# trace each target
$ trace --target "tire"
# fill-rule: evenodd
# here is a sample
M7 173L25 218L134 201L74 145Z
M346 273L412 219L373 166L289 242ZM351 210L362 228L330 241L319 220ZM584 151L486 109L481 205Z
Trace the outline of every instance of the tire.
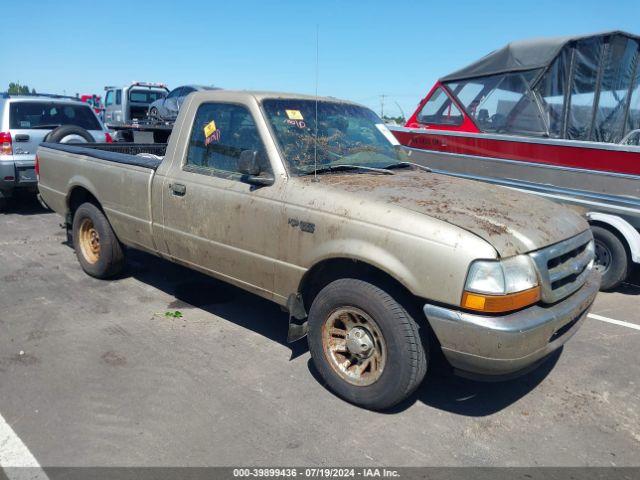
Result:
M428 346L421 341L417 323L400 303L381 288L361 280L353 279L341 279L333 282L322 289L313 301L308 318L308 342L314 365L327 386L338 396L354 404L373 410L387 409L407 398L421 383L427 371ZM373 345L374 352L367 358L357 357L357 348L363 338L362 348L366 344ZM352 364L356 356L357 363L349 368L353 377L348 378L350 374L340 370L338 363L350 356ZM368 371L359 376L353 374L362 362L363 367L367 361L371 362ZM349 328L346 322L354 318L359 320ZM342 334L333 335L329 332L349 332L342 341ZM334 348L345 350L344 353L331 351L334 344L339 346ZM373 368L374 363L382 368Z
M119 274L124 266L124 253L121 245L104 214L98 207L91 203L83 203L76 211L73 218L72 232L74 248L79 262L83 270L91 276L101 279L111 278ZM97 235L97 246L95 241Z
M629 265L629 257L625 246L618 236L609 230L596 225L591 227L594 238L596 250L596 268L602 275L601 290L610 290L615 288L628 277Z
M52 143L66 143L65 138L72 136L78 136L84 139L88 143L94 143L95 140L91 134L85 129L81 127L73 125L62 125L53 130L45 137L44 141ZM78 142L68 142L71 143L80 143Z
M149 112L149 118L152 120L159 120L161 119L159 115L158 109L156 107L152 107Z

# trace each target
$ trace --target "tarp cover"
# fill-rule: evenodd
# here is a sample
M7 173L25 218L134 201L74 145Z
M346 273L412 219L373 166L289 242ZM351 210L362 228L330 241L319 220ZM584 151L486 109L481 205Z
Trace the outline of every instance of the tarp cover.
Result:
M440 81L452 81L508 72L522 71L545 67L551 63L563 47L571 42L592 37L604 37L618 34L640 40L640 37L626 32L618 31L609 31L595 34L534 39L513 42L500 49L493 51L479 60L453 73L441 78Z

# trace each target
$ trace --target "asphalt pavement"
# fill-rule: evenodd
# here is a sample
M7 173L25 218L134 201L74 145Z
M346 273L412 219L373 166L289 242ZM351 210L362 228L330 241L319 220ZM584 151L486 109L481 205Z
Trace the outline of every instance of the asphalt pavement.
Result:
M317 380L305 343L286 344L287 316L278 306L220 282L141 252L130 252L126 274L114 281L95 280L82 272L56 214L46 212L34 202L24 200L0 216L0 433L12 432L11 441L4 440L5 455L47 466L184 466L315 465L472 466L640 466L640 282L637 275L617 291L598 295L591 317L563 350L529 375L506 383L481 383L432 372L415 395L388 413L374 413L351 405L334 396Z

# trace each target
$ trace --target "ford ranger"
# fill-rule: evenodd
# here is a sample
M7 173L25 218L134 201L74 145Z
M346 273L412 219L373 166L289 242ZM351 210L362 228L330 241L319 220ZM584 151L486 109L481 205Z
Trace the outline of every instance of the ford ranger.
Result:
M566 342L582 324L599 288L600 276L593 267L594 245L588 224L579 215L534 196L474 181L432 173L427 166L413 163L380 119L369 109L346 101L300 95L217 90L191 93L182 106L164 155L157 156L131 146L128 154L109 151L109 146L43 144L38 151L39 190L46 204L66 218L80 265L91 276L104 279L116 276L123 269L126 247L144 250L223 280L280 304L290 314L289 341L306 337L314 364L324 381L339 397L370 409L385 409L405 399L421 382L432 359L444 356L455 372L487 378L505 378L529 370Z

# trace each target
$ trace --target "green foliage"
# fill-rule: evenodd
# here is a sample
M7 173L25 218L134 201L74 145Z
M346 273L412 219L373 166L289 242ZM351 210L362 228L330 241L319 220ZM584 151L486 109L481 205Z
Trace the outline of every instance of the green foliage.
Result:
M402 116L392 117L393 116L384 115L382 118L385 123L401 125L403 125L406 123L406 119Z
M35 89L31 89L26 85L20 85L19 83L11 82L9 85L7 92L10 94L27 94L31 93L34 94L36 93Z

